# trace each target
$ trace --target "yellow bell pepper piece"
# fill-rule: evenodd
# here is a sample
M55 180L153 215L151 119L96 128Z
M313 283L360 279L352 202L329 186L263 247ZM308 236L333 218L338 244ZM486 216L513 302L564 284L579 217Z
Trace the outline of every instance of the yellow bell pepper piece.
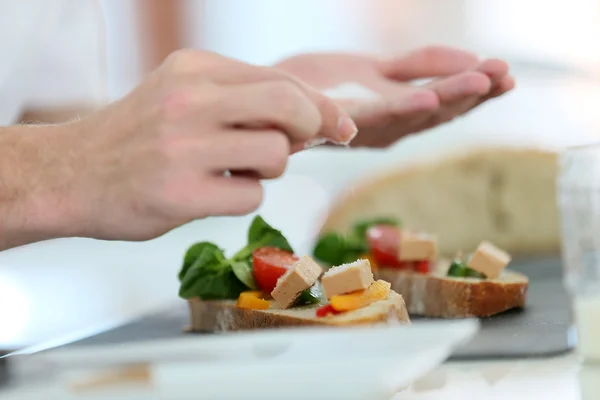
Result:
M369 261L371 268L371 269L373 272L378 269L378 265L373 255L369 253L367 253L362 255L358 258L365 259L366 259Z
M270 302L264 299L264 293L257 291L247 291L241 293L238 298L237 303L237 307L248 309L252 309L263 310L270 308Z
M379 280L372 283L367 289L347 294L334 296L330 299L330 303L333 309L339 312L345 312L363 308L377 301L383 300L387 298L391 289L391 283L381 280Z

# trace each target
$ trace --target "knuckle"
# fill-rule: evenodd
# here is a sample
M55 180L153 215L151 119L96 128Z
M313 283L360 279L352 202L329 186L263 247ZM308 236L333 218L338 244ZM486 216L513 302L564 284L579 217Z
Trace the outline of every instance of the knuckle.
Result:
M162 121L171 122L182 120L189 115L200 113L207 118L213 114L216 108L222 107L223 98L223 94L209 85L204 85L200 90L195 86L176 85L166 89L163 93L158 102L158 111L159 117Z
M187 113L193 98L193 92L180 88L173 88L165 91L158 103L158 111L159 115L162 120L170 121L178 119Z
M290 152L290 143L288 139L284 134L278 133L274 133L269 140L265 159L265 163L271 177L279 177L285 172Z
M163 63L164 70L168 73L173 74L181 74L191 72L201 72L206 67L214 64L217 58L215 54L201 50L191 49L179 49L168 55Z
M170 72L180 72L186 69L190 62L197 57L197 51L192 50L188 49L181 49L175 51L168 55L163 63L164 67Z
M301 105L303 96L304 96L300 88L295 84L286 80L274 81L268 91L267 95L272 104L272 110L281 118L289 118L297 113L298 109Z

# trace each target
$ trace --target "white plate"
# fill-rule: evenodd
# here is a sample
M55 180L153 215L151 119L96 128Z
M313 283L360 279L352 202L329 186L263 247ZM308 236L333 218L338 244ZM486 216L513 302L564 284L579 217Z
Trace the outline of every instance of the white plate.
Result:
M444 361L454 348L472 337L479 327L476 320L417 322L410 326L398 326L370 328L278 330L205 336L165 341L152 341L124 346L94 346L51 350L23 358L19 362L57 371L78 370L82 367L93 367L147 361L154 363L152 374L154 391L139 396L146 399L262 399L324 399L365 400L390 399L399 390L425 374ZM112 390L76 396L72 395L68 398L120 398L116 391ZM127 392L127 399L137 398L135 393ZM68 395L63 387L61 396Z

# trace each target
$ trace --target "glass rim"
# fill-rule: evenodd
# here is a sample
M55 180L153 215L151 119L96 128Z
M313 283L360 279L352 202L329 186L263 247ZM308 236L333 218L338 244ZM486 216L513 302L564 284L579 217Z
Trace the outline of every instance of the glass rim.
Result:
M589 150L594 150L596 149L600 150L600 140L596 142L595 142L577 145L568 146L563 149L563 153L574 153Z

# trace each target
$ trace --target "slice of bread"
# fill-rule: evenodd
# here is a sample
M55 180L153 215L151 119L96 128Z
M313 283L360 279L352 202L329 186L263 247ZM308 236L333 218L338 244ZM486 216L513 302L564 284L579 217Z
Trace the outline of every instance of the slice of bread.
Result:
M458 250L469 251L475 248L482 239L488 240L515 256L552 254L560 252L559 218L556 197L556 182L558 170L558 153L550 150L507 148L480 148L461 155L445 156L435 161L411 165L376 175L353 185L334 202L320 232L347 232L355 222L372 217L392 216L401 220L404 228L428 232L437 235L441 257L452 257Z
M371 324L396 322L409 324L410 322L403 297L397 293L391 291L387 299L373 303L367 307L352 311L320 318L316 318L316 309L321 306L310 306L285 309L276 308L276 302L271 302L272 309L264 310L255 310L239 308L234 300L222 301L203 301L196 299L189 300L191 319L191 325L190 330L198 332L231 331L268 328L277 328L299 326L327 325L332 326L365 325Z
M521 308L525 306L529 279L525 275L509 270L504 270L498 279L459 278L446 277L449 262L440 262L434 272L430 274L424 274L390 268L380 268L375 271L376 279L382 279L391 283L392 289L403 295L409 314L428 317L448 318L487 317L515 308Z

